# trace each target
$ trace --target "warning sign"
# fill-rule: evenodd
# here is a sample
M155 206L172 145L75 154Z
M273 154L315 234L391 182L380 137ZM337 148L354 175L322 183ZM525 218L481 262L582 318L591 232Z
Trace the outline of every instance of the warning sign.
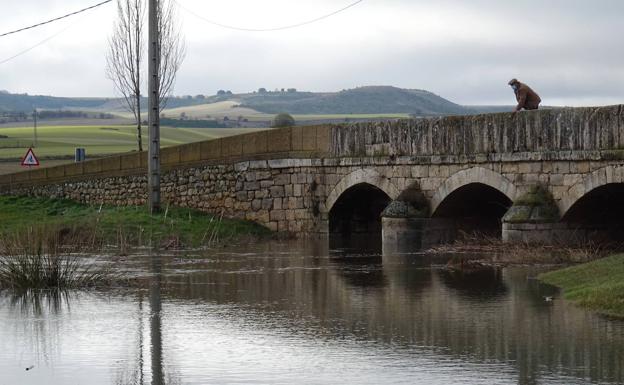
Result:
M32 149L33 148L29 148L21 163L22 166L39 166L40 164L37 158Z

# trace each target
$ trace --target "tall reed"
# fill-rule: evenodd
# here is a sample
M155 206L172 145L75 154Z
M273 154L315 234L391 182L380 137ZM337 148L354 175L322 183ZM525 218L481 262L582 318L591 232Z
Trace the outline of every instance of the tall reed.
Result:
M47 226L34 226L26 228L23 232L0 236L0 286L17 289L75 288L96 285L110 279L110 272L94 264L85 262L84 253L85 238L70 229Z

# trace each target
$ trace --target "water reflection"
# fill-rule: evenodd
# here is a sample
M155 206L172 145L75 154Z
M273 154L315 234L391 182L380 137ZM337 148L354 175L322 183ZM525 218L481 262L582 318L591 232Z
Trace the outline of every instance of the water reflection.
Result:
M442 281L447 287L455 290L459 295L484 301L489 300L496 300L506 295L508 290L503 280L501 268L486 266L480 266L466 269L440 269L437 271Z
M66 290L59 290L54 289L50 290L27 290L5 291L8 297L11 310L15 311L19 311L26 317L40 317L44 314L50 313L54 314L58 314L63 311L70 312L70 292Z
M140 273L141 288L100 292L56 294L49 298L29 294L19 297L0 292L0 321L0 371L9 383L97 383L108 384L235 383L316 384L320 383L513 384L552 384L623 383L624 324L586 313L560 299L556 290L533 279L539 271L529 268L486 269L455 271L431 267L431 255L385 255L354 252L352 248L306 242L259 244L253 252L230 249L210 251L203 255L142 256L121 261L121 268ZM35 363L35 369L25 373L24 368ZM544 301L544 297L554 295L555 301Z

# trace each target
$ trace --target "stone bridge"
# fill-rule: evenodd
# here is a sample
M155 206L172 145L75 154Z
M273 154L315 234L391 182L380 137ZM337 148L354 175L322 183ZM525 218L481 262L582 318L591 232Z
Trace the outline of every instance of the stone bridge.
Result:
M416 245L451 241L460 231L489 233L510 241L541 242L584 242L589 240L618 239L624 232L624 109L622 105L596 108L569 108L483 115L275 129L162 149L162 195L167 204L194 208L207 212L256 221L276 231L299 234L330 233L345 236L383 234L385 243ZM66 198L92 204L137 205L146 202L146 153L129 153L90 161L0 176L0 193Z

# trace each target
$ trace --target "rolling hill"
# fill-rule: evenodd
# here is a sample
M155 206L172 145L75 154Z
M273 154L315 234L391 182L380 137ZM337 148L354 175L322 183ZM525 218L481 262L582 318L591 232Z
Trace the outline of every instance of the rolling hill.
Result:
M336 92L298 92L293 90L285 91L261 92L194 97L173 97L169 99L167 110L171 111L172 116L178 113L184 112L192 116L207 114L236 116L240 115L252 117L261 114L275 114L281 112L300 115L386 114L408 114L420 116L463 114L475 113L474 109L461 106L425 90L405 89L388 86L367 86ZM112 98L63 98L48 96L36 96L1 92L0 97L0 111L15 111L30 112L33 108L44 109L63 109L97 111L123 114L124 110L119 100Z
M361 114L404 113L422 116L471 113L468 109L445 99L428 91L404 89L387 86L367 86L333 93L289 92L277 92L258 94L251 94L241 97L241 107L245 107L266 113L272 113L287 112L293 114Z

